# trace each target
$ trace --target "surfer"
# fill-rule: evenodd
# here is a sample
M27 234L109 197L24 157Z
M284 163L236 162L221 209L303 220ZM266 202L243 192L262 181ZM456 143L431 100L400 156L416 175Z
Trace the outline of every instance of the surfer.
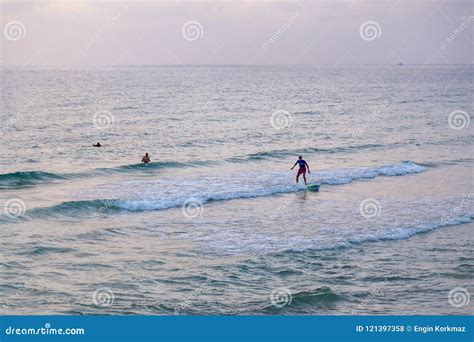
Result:
M102 146L99 141L98 143L97 141L97 144L93 144L94 147L101 147Z
M309 166L305 160L303 160L302 156L299 156L298 160L295 163L291 169L292 171L297 164L299 165L299 169L296 178L296 182L298 183L300 174L303 174L303 177L305 185L307 184L306 175L306 169L307 169L309 174L310 174L310 170Z
M145 156L142 157L142 162L145 163L149 163L151 160L148 153L146 153Z

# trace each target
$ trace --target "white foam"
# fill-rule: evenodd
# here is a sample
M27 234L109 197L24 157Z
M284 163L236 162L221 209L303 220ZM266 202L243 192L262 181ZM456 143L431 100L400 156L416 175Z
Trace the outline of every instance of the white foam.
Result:
M363 236L359 236L349 239L347 243L354 244L358 244L366 242L382 241L387 240L400 240L409 238L417 234L427 232L435 229L440 228L447 226L459 225L459 224L471 222L472 220L472 214L463 216L452 218L448 220L440 220L440 221L422 224L411 227L405 228L393 228L386 231L382 231L367 235Z
M315 232L313 227L313 235L301 231L297 232L293 231L290 236L288 231L280 231L273 225L270 230L261 231L254 230L224 231L208 232L205 236L197 235L192 230L189 234L189 238L198 241L210 248L225 254L237 254L281 252L291 250L295 251L314 250L324 250L342 248L347 248L366 243L390 240L404 240L416 235L447 226L452 226L470 222L474 219L473 213L449 219L449 221L439 220L413 226L399 227L388 227L384 229L375 228L371 231L355 226L349 231L336 227L332 229L320 229Z
M328 171L318 172L318 176L321 177L321 183L323 184L336 185L347 184L355 180L362 179L372 179L378 176L399 176L407 174L419 173L425 171L427 167L411 162L404 162L400 164L371 168L361 168L347 169L332 171Z
M114 202L115 206L127 210L136 211L159 210L182 206L188 198L193 198L203 204L210 201L215 201L268 196L280 193L290 193L306 188L303 184L294 184L294 176L284 172L274 172L252 173L248 172L230 175L202 176L178 184L172 179L160 179L151 181L147 180L141 183L124 186L120 184L120 189L141 189L139 193L133 193L118 197L123 199ZM412 162L404 162L399 164L369 168L358 168L322 171L315 173L322 184L333 185L347 184L360 179L371 179L381 176L399 176L407 174L423 172L427 168Z

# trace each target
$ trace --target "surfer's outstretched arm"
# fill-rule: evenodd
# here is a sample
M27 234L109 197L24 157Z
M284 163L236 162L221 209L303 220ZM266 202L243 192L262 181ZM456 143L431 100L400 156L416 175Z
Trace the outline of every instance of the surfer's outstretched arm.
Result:
M294 168L298 163L299 162L295 162L295 163L291 169L292 171Z
M310 171L309 165L305 162L307 169L308 169L308 173L312 173Z

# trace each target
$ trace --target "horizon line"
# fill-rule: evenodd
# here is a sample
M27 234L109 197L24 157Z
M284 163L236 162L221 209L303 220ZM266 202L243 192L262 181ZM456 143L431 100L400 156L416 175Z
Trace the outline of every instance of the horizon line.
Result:
M236 63L228 64L90 64L86 65L64 64L30 64L26 65L22 64L0 64L0 68L9 67L22 67L26 68L31 67L147 67L164 66L175 67L182 66L186 67L193 66L197 67L216 66L231 67L229 66L242 67L293 67L306 66L304 67L329 66L333 67L342 66L388 66L431 65L435 66L436 65L446 66L453 65L474 65L474 62L470 63L407 63L399 62L397 63L351 63L329 64L324 63L316 64L234 64Z

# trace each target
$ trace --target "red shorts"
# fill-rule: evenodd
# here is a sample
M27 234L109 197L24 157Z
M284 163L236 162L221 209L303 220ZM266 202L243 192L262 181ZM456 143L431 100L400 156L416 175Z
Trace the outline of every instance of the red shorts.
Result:
M298 171L297 176L300 176L301 174L305 175L306 173L306 169L304 166L302 169L301 167Z

